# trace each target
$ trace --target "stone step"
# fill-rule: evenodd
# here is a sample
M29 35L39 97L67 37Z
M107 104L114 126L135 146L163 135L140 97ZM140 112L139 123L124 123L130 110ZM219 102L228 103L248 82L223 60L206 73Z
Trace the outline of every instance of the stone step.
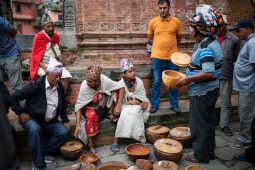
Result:
M146 125L146 127L153 125L162 125L170 127L174 127L178 124L179 125L188 124L189 100L185 99L181 99L179 105L181 109L181 113L177 114L167 108L169 108L169 102L161 102L159 110L155 113L150 115L150 117ZM18 122L18 118L14 113L10 111L9 115L9 119L11 123L15 128L17 132L15 140L16 138L17 149L20 155L27 157L30 155L28 147L26 137L27 139L27 134ZM115 132L116 125L112 123L109 119L106 119L100 122L100 134L96 137L95 142L95 146L99 146L111 143ZM232 109L231 121L238 121L237 110L237 95L232 95ZM70 122L72 126L72 134L73 134L75 127L75 117L74 113L71 115L69 115ZM216 108L216 113L219 120L220 106L221 101L220 97L217 101Z

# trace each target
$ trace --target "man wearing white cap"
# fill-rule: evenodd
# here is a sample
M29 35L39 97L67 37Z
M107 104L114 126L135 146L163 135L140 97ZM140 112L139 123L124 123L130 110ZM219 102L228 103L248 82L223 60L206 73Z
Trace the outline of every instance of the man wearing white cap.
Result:
M48 155L58 149L61 144L63 144L69 132L70 128L69 120L67 116L67 113L64 100L64 90L62 85L60 82L63 67L62 64L52 57L46 70L46 75L43 76L32 82L20 90L17 90L11 97L11 102L17 103L21 100L26 99L26 103L24 109L17 104L15 111L19 116L21 121L22 126L28 131L28 141L30 150L32 153L33 162L35 166L34 169L37 170L48 170L45 162L53 161L55 159ZM45 141L41 140L40 135L41 133L45 134L50 138ZM59 115L62 121L59 123Z
M54 32L54 24L50 17L47 13L47 10L46 12L42 18L42 22L43 30L37 34L36 34L33 42L31 59L30 62L30 75L33 80L35 80L39 77L45 75L45 70L46 72L49 62L50 58L52 57L58 60L59 62L61 59L61 52L59 48L59 43L60 39L58 34ZM66 93L70 80L71 76L72 77L70 73L67 69L63 68L62 76L61 77L61 81L63 85L65 93Z

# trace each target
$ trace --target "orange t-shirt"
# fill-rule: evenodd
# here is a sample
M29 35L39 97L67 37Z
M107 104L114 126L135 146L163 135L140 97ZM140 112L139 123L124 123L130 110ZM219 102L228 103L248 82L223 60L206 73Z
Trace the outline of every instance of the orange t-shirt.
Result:
M153 41L151 57L154 58L169 60L172 53L177 52L177 41L176 37L177 35L181 35L181 23L179 19L173 16L169 16L168 18L163 20L160 16L153 18L149 23L148 30L148 34L153 36Z

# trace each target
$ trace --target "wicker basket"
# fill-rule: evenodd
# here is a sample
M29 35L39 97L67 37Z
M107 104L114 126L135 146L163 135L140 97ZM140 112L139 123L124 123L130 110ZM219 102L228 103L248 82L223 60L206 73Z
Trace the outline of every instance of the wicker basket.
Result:
M205 170L207 169L203 167L198 165L191 165L187 167L186 166L186 170Z
M73 160L77 160L80 156L83 150L83 145L80 141L76 140L72 140L74 141L69 141L63 144L60 148L61 155L62 155L64 159Z
M136 166L141 169L144 170L151 170L152 168L152 164L150 160L141 159L137 159L136 162Z
M168 161L164 160L162 161L158 161L154 162L153 166L153 170L179 170L179 166L174 162L172 161Z
M181 142L184 147L191 147L192 145L192 139L190 131L190 128L188 127L178 127L174 128L169 131L170 137L171 138L180 142Z
M177 88L176 86L179 80L183 75L184 77L184 74L183 73L171 70L166 70L164 71L163 71L162 75L162 79L165 86L172 89L176 89Z
M145 133L146 137L146 138L148 141L148 142L153 144L156 140L164 138L167 138L168 137L169 129L169 128L159 125L155 126L152 126L146 129Z
M182 144L179 142L172 139L160 139L156 141L153 146L154 146L154 150L155 156L156 156L158 160L166 160L173 161L177 163L178 163L182 156L183 148Z

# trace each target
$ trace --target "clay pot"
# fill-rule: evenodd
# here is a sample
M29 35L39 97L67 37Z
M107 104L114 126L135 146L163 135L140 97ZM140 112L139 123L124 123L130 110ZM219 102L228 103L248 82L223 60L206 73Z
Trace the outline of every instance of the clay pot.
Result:
M136 162L136 166L142 170L151 170L152 168L152 164L150 160L142 159L137 159Z
M180 52L176 52L172 54L171 57L171 61L176 65L182 67L187 67L189 64L191 60L191 56L185 53Z
M153 170L179 170L179 169L178 165L174 162L170 161L165 161L166 160L162 161L156 161L153 165Z
M171 139L160 139L156 141L153 146L154 146L154 151L155 155L158 159L159 160L168 160L173 161L177 163L178 163L182 156L183 148L182 144L179 142L175 140Z
M191 165L187 167L186 166L186 170L205 170L207 169L203 167L198 165Z
M74 164L64 169L65 170L96 170L96 166L87 162L86 163L82 163Z
M81 167L80 170L96 170L96 166L93 164L86 162L85 163L81 163Z
M120 170L124 169L122 170L126 170L128 169L128 165L127 167L124 163L117 161L109 161L111 162L107 162L98 167L97 170Z
M73 141L68 141L61 146L60 149L61 155L62 155L64 159L73 160L77 160L80 156L83 150L83 145L80 141L76 140L71 140Z
M146 134L146 138L148 141L148 142L153 144L156 140L163 138L167 138L168 137L169 129L169 128L159 125L155 125L157 126L152 126L146 129L145 134Z
M148 158L148 157L150 153L150 149L148 147L143 144L139 143L134 143L136 144L131 144L126 147L125 149L126 153L128 156L130 160L135 161L137 159L144 159Z
M192 139L190 131L190 128L188 127L178 127L174 128L169 131L170 137L171 138L178 141L182 143L184 147L190 147L192 144Z
M87 162L92 163L96 163L96 162L99 158L100 157L96 154L92 153L86 153L88 154L81 155L79 159L81 163Z
M163 70L162 76L162 80L165 86L172 89L176 89L177 88L176 86L179 80L183 75L184 77L184 74L183 73L171 70L165 70L164 72Z

